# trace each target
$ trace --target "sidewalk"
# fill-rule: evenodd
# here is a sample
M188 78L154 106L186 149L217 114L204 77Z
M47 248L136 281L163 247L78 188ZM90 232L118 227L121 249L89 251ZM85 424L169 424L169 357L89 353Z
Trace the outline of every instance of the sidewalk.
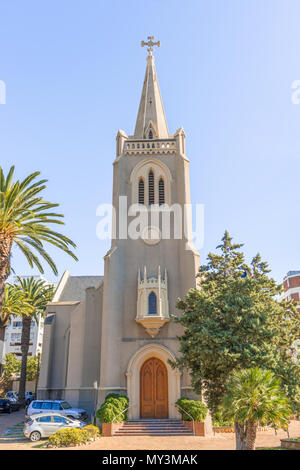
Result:
M181 436L180 437L174 436L136 436L138 437L126 436L104 437L88 445L71 448L67 450L165 450L235 450L235 433L225 433L223 434L217 434L207 437ZM280 439L288 437L286 432L278 431L276 436L273 430L258 432L256 443L256 448L263 447L280 447ZM37 443L32 443L28 440L26 441L4 442L0 437L0 450L25 450L32 449L41 450L43 444L47 440L42 440ZM290 437L300 437L300 421L292 421L289 427ZM24 413L19 418L19 423L24 417ZM13 420L17 421L17 419L11 415Z
M10 428L24 422L25 417L25 413L24 409L21 409L21 410L10 413L12 414L2 413L0 415L0 438L4 436L5 432Z

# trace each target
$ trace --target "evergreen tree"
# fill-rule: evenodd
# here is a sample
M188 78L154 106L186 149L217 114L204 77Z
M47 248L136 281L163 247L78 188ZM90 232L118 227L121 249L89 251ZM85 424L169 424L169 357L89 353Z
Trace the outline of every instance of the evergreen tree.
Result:
M253 258L250 266L245 263L244 255L239 249L244 245L232 243L232 239L226 231L219 246L220 254L209 253L207 263L199 268L199 289L191 289L184 300L179 299L177 306L183 312L181 316L174 317L175 322L180 323L184 328L184 334L179 337L181 357L173 366L186 367L190 370L193 385L196 391L203 394L209 408L213 413L217 411L225 391L226 381L235 369L249 369L256 366L265 369L270 369L280 378L293 406L294 413L300 413L299 365L293 362L291 355L294 343L299 336L300 315L292 301L279 301L278 296L283 288L268 276L269 271L267 263L262 261L259 254Z
M17 358L16 354L12 353L8 353L4 355L3 374L4 379L10 380L14 378L14 376L20 373L21 367L21 361L17 359Z

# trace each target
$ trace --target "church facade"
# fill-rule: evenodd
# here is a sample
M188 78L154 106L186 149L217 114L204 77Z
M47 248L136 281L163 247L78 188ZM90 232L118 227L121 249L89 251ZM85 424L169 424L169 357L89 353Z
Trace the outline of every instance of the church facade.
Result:
M181 327L172 320L172 315L177 314L176 305L178 297L184 297L189 289L196 287L196 276L199 264L199 255L192 244L190 235L191 219L190 212L183 209L190 204L189 162L185 148L185 134L182 127L173 134L169 133L154 62L152 37L150 37L145 76L134 134L130 136L119 129L116 140L116 157L113 163L113 206L116 214L111 247L104 259L104 276L72 276L66 271L61 279L52 302L47 306L38 398L67 399L74 406L80 406L93 414L111 391L128 395L130 402L129 415L130 419L149 418L179 418L175 403L181 396L195 398L189 375L171 367L168 360L175 360L180 350L177 335L182 333ZM129 221L139 207L148 219L139 236L128 236L128 227L123 222L129 207ZM189 230L182 230L179 237L175 223L175 210L170 215L169 234L165 234L162 225L162 212L170 207L182 209L182 217ZM152 209L156 209L159 215L154 221L148 217Z

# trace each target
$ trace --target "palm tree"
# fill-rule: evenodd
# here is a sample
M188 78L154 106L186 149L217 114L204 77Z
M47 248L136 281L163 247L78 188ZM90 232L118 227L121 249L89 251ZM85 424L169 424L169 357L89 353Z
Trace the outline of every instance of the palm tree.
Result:
M2 305L2 309L0 313L0 323L2 326L3 331L4 331L10 320L13 315L20 315L23 308L27 306L25 298L23 293L20 289L16 289L13 285L6 284L4 290ZM0 359L2 359L3 355L4 341L0 341ZM0 376L2 371L0 370ZM2 365L0 363L0 368Z
M223 404L226 416L235 421L236 447L237 450L254 450L257 428L258 425L269 425L273 424L277 427L287 427L292 412L287 399L283 393L281 387L281 383L270 370L263 370L255 366L255 368L238 371L234 372L227 385L227 392L223 399Z
M52 300L54 292L54 286L48 284L42 280L37 280L32 277L26 278L17 277L19 284L15 285L15 287L20 289L23 293L25 297L27 305L21 313L22 321L21 348L22 357L20 378L19 387L19 396L18 394L19 402L23 405L25 402L25 391L27 367L27 361L30 339L30 333L31 323L33 319L38 323L40 316L44 316L47 303Z
M9 274L10 268L10 258L13 245L17 246L22 251L31 267L36 266L40 272L44 273L40 257L49 264L53 272L57 275L57 269L53 260L44 248L45 242L55 246L68 254L77 260L75 255L69 247L77 247L69 238L48 226L55 224L64 224L62 220L63 216L51 210L59 205L44 200L40 193L46 188L46 180L36 180L40 172L35 172L26 177L22 182L18 180L13 183L14 167L13 165L5 178L2 168L0 166L0 344L4 341L5 329L7 322L7 318L2 316L2 308L5 282ZM0 361L2 364L2 356Z

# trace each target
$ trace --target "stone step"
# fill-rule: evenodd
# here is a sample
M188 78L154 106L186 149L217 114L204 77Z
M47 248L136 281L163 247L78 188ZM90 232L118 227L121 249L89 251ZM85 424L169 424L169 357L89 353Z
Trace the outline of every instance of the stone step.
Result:
M183 423L173 422L175 423L157 422L127 422L123 425L130 425L147 426L151 425L155 426L160 425L164 425L177 426L182 424Z
M156 436L190 436L194 433L179 420L156 419L149 419L147 420L138 420L126 422L113 434L116 436Z
M137 424L141 425L143 424L147 425L156 424L162 424L166 425L170 424L174 425L178 425L182 424L182 422L178 420L177 421L163 420L147 420L149 421L143 420L133 420L131 421L127 421L123 424Z
M4 435L6 436L10 435L8 436L19 436L21 435L22 437L23 433L23 429L22 431L13 431L9 430L5 432Z
M149 433L143 432L139 433L135 433L117 432L119 433L115 433L114 436L193 436L193 433L172 433L168 432L162 433L164 432Z
M192 433L192 431L188 429L184 430L125 430L121 428L121 429L118 430L114 432L117 433L129 433L133 434L140 433L180 433L186 434L184 433Z
M179 426L184 424L181 422L171 423L173 422L167 423L169 422L160 422L160 421L145 423L147 422L136 422L130 421L128 422L124 422L124 425L140 425L144 426L159 425L163 425L170 426L168 425L175 426Z
M153 427L143 427L125 426L120 429L125 430L131 431L138 430L144 431L151 430L156 431L163 430L167 431L178 430L184 430L188 429L188 428L184 426L180 427L159 427L161 426Z
M187 428L182 428L178 429L174 428L169 428L143 429L134 428L136 429L130 429L122 428L122 427L115 431L117 432L121 432L119 431L126 432L191 432L191 430Z
M122 424L125 426L132 426L130 425L137 426L173 426L175 427L180 426L184 426L184 424L182 423L165 423L161 422L151 423L146 423L130 422L126 422Z
M28 441L27 436L26 438L23 434L23 437L0 437L0 443L3 442L7 443L8 442L24 442Z

